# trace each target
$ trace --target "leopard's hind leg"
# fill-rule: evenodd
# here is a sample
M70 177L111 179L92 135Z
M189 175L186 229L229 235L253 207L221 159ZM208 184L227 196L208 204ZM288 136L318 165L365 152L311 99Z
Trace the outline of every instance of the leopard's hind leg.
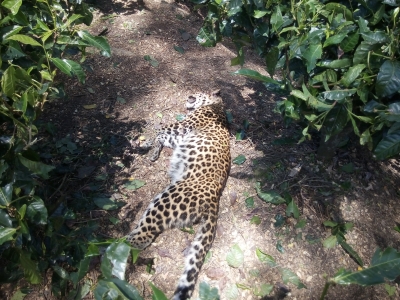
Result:
M200 226L196 235L185 258L185 263L184 272L179 280L178 285L173 297L173 300L185 300L190 298L193 292L197 278L204 261L205 257L211 246L215 236L217 221L217 215L213 213L203 215L201 221Z
M188 299L193 292L194 286L205 257L213 242L216 230L218 210L218 195L214 192L218 189L211 183L179 181L167 187L164 192L156 196L144 213L137 226L127 237L134 248L143 249L150 245L159 234L167 228L182 227L200 222L197 233L185 259L185 267L184 272L180 279L173 300L179 300Z
M182 227L192 224L199 220L201 214L199 205L193 199L195 193L192 186L188 186L186 183L181 181L170 185L161 193L156 196L148 206L135 229L127 236L127 240L131 243L133 247L140 249L144 249L153 242L156 237L167 228ZM190 202L193 204L190 206Z

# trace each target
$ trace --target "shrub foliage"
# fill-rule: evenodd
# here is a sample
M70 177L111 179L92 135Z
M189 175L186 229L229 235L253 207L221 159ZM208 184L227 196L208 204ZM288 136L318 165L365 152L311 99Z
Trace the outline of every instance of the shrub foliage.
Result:
M399 37L399 0L362 1L351 0L333 2L310 0L293 1L277 0L234 0L230 1L212 0L192 0L200 6L207 6L209 13L196 39L204 46L213 46L224 37L230 37L237 47L238 56L231 61L232 65L244 64L243 47L251 45L259 55L265 59L266 69L271 76L279 69L283 78L279 81L274 81L254 71L243 69L236 73L263 81L270 89L290 92L287 98L277 104L277 109L283 116L286 121L300 121L303 125L303 140L310 137L309 130L314 129L322 132L325 141L339 134L349 127L359 138L360 144L367 145L378 159L385 159L400 153L400 104L399 100L400 78Z
M24 277L30 283L35 284L42 283L45 272L52 269L52 292L60 296L65 294L67 283L71 283L75 286L88 270L90 258L93 254L93 247L87 242L94 239L92 233L96 228L96 224L89 223L84 227L76 229L66 226L66 221L75 218L75 214L59 200L52 199L46 188L54 166L42 162L40 155L36 150L39 146L38 139L37 118L45 103L54 97L58 97L63 91L54 84L54 79L58 69L71 76L75 76L82 84L85 80L85 74L79 62L67 58L81 52L81 62L85 57L85 48L90 47L97 47L103 55L110 56L110 48L105 38L93 36L85 30L81 30L77 25L82 24L90 25L93 17L88 5L75 1L29 0L6 0L1 2L0 11L0 69L1 81L0 116L0 282L8 282Z

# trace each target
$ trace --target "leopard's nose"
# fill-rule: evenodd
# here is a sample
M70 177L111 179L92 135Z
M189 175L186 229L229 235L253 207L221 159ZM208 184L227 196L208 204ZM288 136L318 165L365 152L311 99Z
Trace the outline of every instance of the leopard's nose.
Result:
M192 96L189 96L187 100L188 103L193 104L196 100L196 98Z

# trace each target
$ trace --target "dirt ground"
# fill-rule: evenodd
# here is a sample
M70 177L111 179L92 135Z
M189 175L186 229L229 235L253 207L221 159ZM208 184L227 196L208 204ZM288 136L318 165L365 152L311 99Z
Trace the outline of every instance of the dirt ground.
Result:
M274 285L274 289L266 299L281 299L281 291L289 291L285 299L319 299L326 278L332 276L342 267L354 271L359 268L352 258L339 246L329 249L323 247L322 241L330 236L330 229L323 226L323 221L352 222L355 226L346 236L347 241L368 266L376 247L400 249L400 234L393 229L400 220L400 161L395 159L383 163L374 161L369 152L357 146L357 139L353 138L338 151L332 162L324 164L316 160L317 140L297 144L301 128L294 125L285 128L281 117L272 111L280 96L268 92L262 84L232 74L239 66L230 67L230 60L236 56L234 46L227 40L213 48L203 48L195 39L205 12L193 11L187 3L172 0L124 1L95 1L95 20L89 30L94 34L105 34L111 46L112 58L106 58L93 51L88 56L84 64L88 71L86 85L79 85L76 80L66 79L65 86L68 98L50 103L43 116L44 122L51 122L57 130L55 141L70 141L82 150L82 159L74 162L75 174L67 179L63 189L70 192L66 201L80 201L81 197L91 197L98 192L112 194L127 204L118 211L110 212L94 208L84 217L101 220L103 236L122 237L131 231L151 199L169 183L167 173L171 151L164 149L158 161L152 164L139 145L154 134L155 129L175 121L177 115L185 113L184 106L186 97L192 93L220 89L227 109L234 116L231 128L231 149L232 159L242 154L247 160L241 165L233 164L227 184L221 199L218 231L211 251L212 255L203 266L197 283L204 281L217 288L222 299L259 299L249 290L265 282ZM184 252L194 235L177 230L164 232L148 249L141 253L141 258L154 258L153 273L147 273L144 263L129 267L128 281L136 286L146 299L151 299L149 280L171 297L182 271ZM258 198L254 186L259 180L265 190L289 191L299 209L304 228L293 218L285 218L282 227L274 227L277 215L285 216L286 205L270 205ZM326 299L390 299L383 285L373 287L345 286L332 286ZM299 289L291 283L284 283L277 267L272 268L260 262L255 253L257 248L274 257L279 267L292 270L307 288ZM236 243L244 253L244 263L238 268L231 268L226 261L227 253ZM247 48L245 67L256 70L267 76L263 61ZM130 179L144 180L147 184L133 192L125 188L124 183ZM236 140L235 133L244 126L244 121L250 124L244 140ZM396 288L393 300L400 297L399 283L389 283ZM245 200L254 197L254 207L248 209ZM254 216L259 216L261 223L257 225L250 222ZM153 58L154 66L144 58L147 54ZM283 248L283 254L276 249L279 242ZM250 288L235 289L236 284ZM91 274L94 280L98 274L94 270ZM119 219L112 224L110 216ZM194 298L198 295L197 285Z

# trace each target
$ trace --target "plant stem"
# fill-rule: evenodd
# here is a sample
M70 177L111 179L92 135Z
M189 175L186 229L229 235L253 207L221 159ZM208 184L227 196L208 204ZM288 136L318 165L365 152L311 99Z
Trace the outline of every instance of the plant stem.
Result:
M327 293L330 285L331 284L328 280L325 284L323 291L321 295L320 300L324 300Z

